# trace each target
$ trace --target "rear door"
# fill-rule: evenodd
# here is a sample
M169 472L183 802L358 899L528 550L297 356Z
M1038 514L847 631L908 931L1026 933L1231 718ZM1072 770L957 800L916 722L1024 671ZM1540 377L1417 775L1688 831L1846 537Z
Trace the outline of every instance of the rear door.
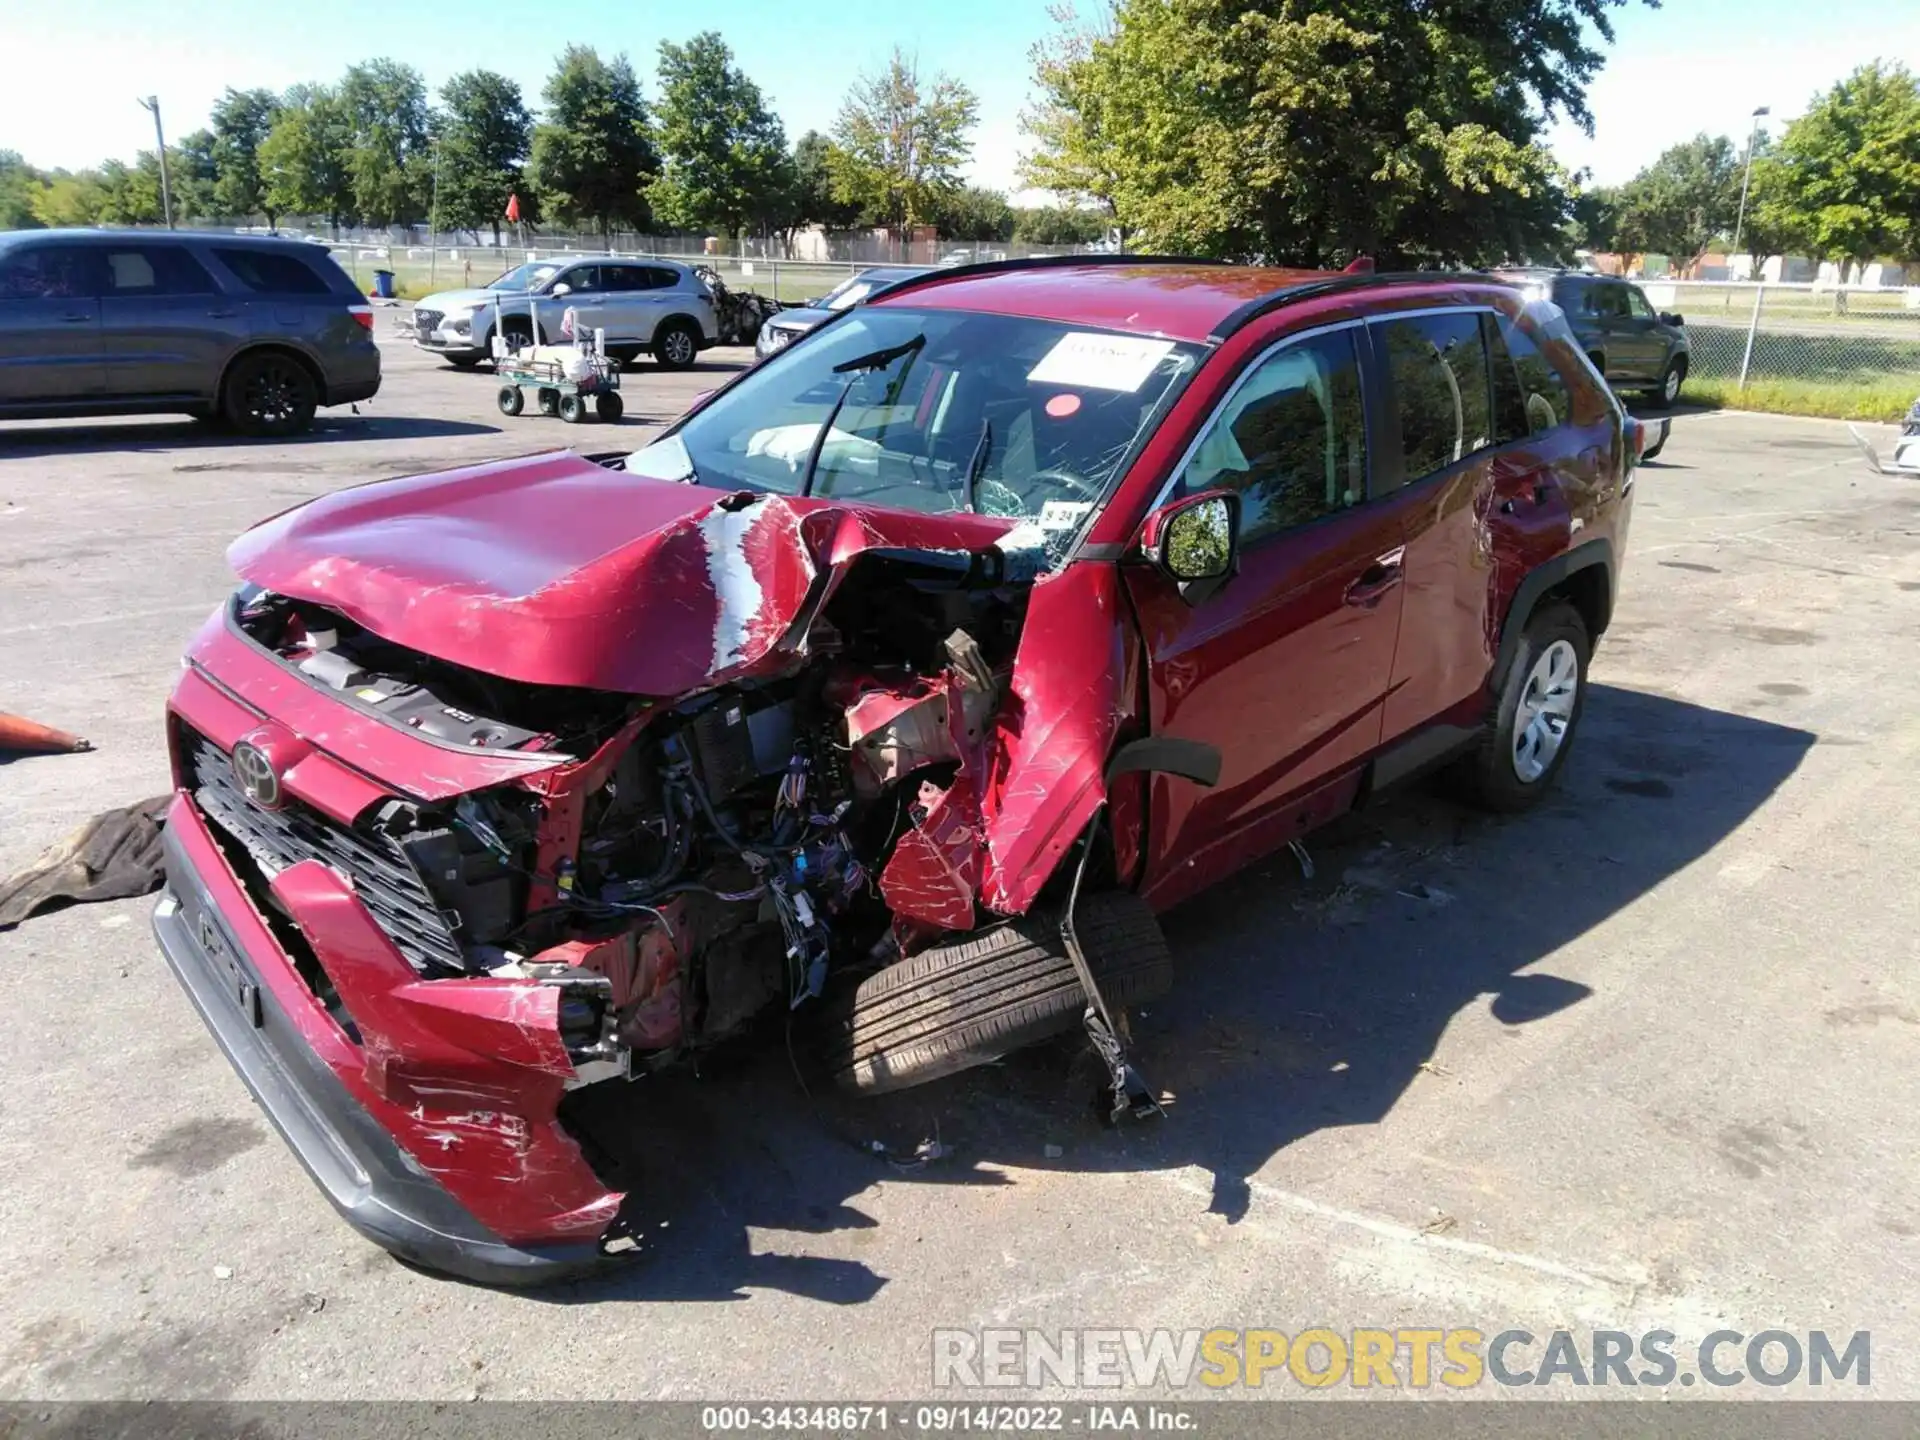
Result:
M1637 375L1646 380L1658 380L1665 367L1667 344L1666 336L1655 312L1638 286L1622 285L1621 289L1628 308L1624 329L1633 348L1633 362Z
M1159 571L1138 565L1124 570L1151 664L1152 731L1214 744L1224 759L1220 782L1209 791L1188 785L1155 785L1148 887L1158 903L1170 903L1290 838L1304 822L1302 800L1355 767L1377 747L1401 606L1402 520L1396 506L1368 503L1368 475L1373 445L1365 383L1366 331L1358 322L1280 340L1249 363L1202 430L1167 489L1169 496L1227 487L1243 497L1239 573L1212 597L1190 607Z
M1369 325L1382 372L1388 446L1373 468L1377 489L1394 498L1404 529L1406 587L1383 723L1386 743L1434 721L1478 694L1491 665L1486 618L1489 559L1487 520L1501 481L1490 374L1482 323L1492 315L1477 306L1382 317Z
M90 246L49 243L14 246L0 260L0 404L75 403L101 399L106 393L106 367L102 356L97 255Z
M101 322L108 391L118 398L180 397L211 402L227 362L249 339L252 325L244 298L224 293L206 266L183 243L131 242L99 247L102 271Z

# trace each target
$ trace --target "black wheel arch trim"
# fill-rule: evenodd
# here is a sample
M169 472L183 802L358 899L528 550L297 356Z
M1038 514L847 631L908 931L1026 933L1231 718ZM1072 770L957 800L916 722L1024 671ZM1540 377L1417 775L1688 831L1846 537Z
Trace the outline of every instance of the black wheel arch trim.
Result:
M1507 609L1488 686L1496 693L1500 690L1519 645L1520 638L1542 596L1578 572L1598 567L1605 571L1604 608L1599 628L1591 639L1596 639L1609 622L1614 599L1615 564L1612 540L1600 536L1539 565L1522 579Z
M223 366L215 395L216 405L224 400L227 385L235 369L246 360L265 354L275 354L290 357L299 363L315 387L316 402L323 400L328 391L325 370L319 359L295 341L277 337L249 342L233 353Z

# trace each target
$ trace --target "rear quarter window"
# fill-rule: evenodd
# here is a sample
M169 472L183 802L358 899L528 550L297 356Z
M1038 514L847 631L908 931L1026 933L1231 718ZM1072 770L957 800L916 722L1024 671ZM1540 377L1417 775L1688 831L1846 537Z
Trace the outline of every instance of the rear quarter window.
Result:
M350 289L351 284L330 257L318 254L310 257L283 251L245 248L216 248L213 254L248 290L263 294L303 295L325 295L339 293L343 284ZM331 278L320 269L322 263L334 273Z

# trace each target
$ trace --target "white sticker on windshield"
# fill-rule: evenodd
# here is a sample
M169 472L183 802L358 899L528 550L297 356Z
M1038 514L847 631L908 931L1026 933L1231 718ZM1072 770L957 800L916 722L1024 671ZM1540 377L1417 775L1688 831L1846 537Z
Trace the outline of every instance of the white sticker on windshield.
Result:
M1173 342L1140 337L1074 332L1062 337L1028 374L1029 382L1132 393L1138 391L1161 360L1174 350Z
M1039 527L1044 531L1070 530L1076 528L1085 514L1093 508L1091 502L1056 500L1047 500L1043 504L1038 521Z

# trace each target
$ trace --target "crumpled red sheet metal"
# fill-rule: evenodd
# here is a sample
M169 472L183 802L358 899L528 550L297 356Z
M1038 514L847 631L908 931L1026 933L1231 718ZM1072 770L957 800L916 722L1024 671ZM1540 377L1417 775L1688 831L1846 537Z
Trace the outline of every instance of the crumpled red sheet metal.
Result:
M785 662L776 652L805 605L816 576L876 547L983 551L1013 526L1008 519L963 513L937 515L667 483L612 470L570 453L557 453L362 486L320 497L246 532L228 552L240 576L279 593L327 605L392 642L456 663L523 682L678 697Z

